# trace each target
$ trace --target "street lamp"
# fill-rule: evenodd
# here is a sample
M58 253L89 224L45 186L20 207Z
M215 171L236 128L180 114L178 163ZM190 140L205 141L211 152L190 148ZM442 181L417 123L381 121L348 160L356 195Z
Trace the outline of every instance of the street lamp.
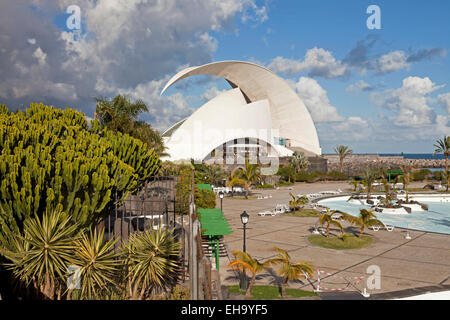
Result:
M243 251L246 252L246 226L248 222L249 218L249 216L246 211L243 211L240 216L242 224L243 224L243 229L244 233L243 234Z
M219 196L221 204L221 210L223 213L223 202L224 194L221 190L219 193Z
M243 211L240 215L241 221L243 225L243 252L246 252L246 226L248 222L249 218L249 216L246 211ZM241 281L240 286L242 290L247 290L248 286L247 280L245 272L245 269L244 269L241 277Z

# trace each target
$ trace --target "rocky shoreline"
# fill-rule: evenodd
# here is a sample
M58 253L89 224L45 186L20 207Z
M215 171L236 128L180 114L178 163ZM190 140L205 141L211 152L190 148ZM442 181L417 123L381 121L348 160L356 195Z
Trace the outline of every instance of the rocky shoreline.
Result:
M406 159L401 156L393 156L393 157L373 155L351 155L345 158L343 171L348 174L357 174L367 168L372 169L379 169L383 168L388 169L397 169L402 165L410 165L416 168L445 168L445 159ZM323 155L328 161L328 171L340 171L339 157L336 155Z

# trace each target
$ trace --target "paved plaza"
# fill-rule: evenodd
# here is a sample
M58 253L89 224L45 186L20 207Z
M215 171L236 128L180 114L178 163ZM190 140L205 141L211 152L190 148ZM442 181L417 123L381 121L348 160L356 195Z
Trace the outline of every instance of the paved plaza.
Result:
M254 257L263 260L275 256L274 246L288 250L294 262L302 260L310 260L317 268L333 275L321 277L322 287L335 288L345 287L349 280L362 276L371 276L367 272L368 266L377 265L381 272L381 289L368 291L371 295L410 289L442 285L450 285L450 235L431 233L419 231L410 231L411 240L405 239L406 229L395 228L393 232L365 230L365 233L373 236L373 243L365 248L350 250L334 250L314 246L306 239L312 234L311 229L317 221L316 217L305 218L286 216L264 217L256 215L261 211L274 209L277 204L288 204L291 198L289 192L296 195L336 189L348 190L348 183L329 183L297 183L291 190L286 187L275 190L254 191L266 195L272 195L267 199L251 199L247 200L226 198L222 201L224 214L234 231L224 239L230 253L234 250L243 250L243 233L240 215L244 209L250 215L247 232L247 252ZM229 285L239 283L236 274L227 266L229 259L223 257L219 264L222 284ZM256 284L276 284L278 280L275 273L268 271L258 276ZM293 288L300 288L310 291L314 289L310 283L297 281L289 284ZM357 232L355 228L345 223L346 232ZM360 290L367 286L365 280L356 285ZM317 273L312 284L316 285ZM335 234L339 231L331 229ZM217 204L220 208L220 199Z

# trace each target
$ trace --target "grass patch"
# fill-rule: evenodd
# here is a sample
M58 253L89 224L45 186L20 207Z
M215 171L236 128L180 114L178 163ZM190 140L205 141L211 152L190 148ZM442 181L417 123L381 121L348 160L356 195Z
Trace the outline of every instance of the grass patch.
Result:
M245 196L234 196L232 197L229 198L235 199L246 200ZM254 195L250 196L249 194L248 199L257 199L257 196Z
M308 237L309 242L314 245L326 248L341 250L356 249L365 247L369 246L372 242L373 238L369 236L362 236L361 238L354 235L350 235L343 240L335 236L326 237L322 235L312 235Z
M287 216L304 217L315 217L319 216L319 212L317 210L313 209L300 209L293 212L286 213L285 215Z
M256 300L268 300L281 299L280 288L275 286L255 285L252 289L252 293L253 297L247 299ZM286 293L288 298L296 298L317 296L316 293L299 289L295 289L287 288ZM245 295L245 291L240 290L238 284L233 286L228 286L229 293L240 294Z

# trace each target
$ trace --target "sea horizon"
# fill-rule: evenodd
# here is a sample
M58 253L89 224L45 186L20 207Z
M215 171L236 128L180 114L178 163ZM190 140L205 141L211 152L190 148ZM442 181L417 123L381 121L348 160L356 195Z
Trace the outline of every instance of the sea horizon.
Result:
M433 153L352 153L355 155L377 155L383 157L387 157L402 156L406 159L434 159L436 160L445 159L444 155L443 154L439 154L433 155ZM325 155L323 156L330 155L337 155L334 153L327 153L322 155Z

